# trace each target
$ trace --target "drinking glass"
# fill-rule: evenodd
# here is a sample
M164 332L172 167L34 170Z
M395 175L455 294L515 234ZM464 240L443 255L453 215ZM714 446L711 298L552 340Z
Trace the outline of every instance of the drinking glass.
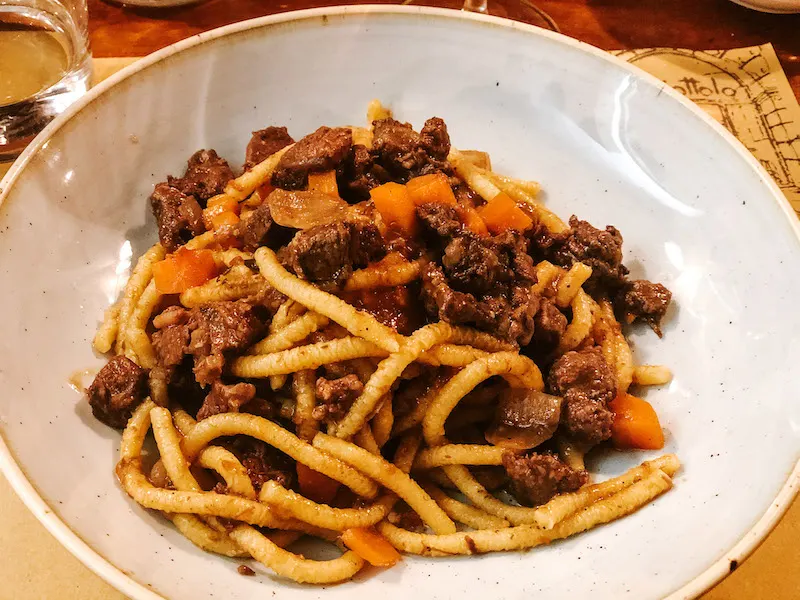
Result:
M0 0L0 160L7 160L16 156L44 126L87 90L91 72L91 56L88 46L87 17L87 0Z

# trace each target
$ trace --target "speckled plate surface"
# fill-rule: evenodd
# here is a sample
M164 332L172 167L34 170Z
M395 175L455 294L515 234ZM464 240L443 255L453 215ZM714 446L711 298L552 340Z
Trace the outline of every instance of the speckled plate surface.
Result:
M682 598L696 595L726 573L732 560L741 560L773 526L795 493L800 445L800 409L795 388L800 369L799 279L800 247L796 222L780 192L745 149L704 114L653 78L584 44L522 24L438 9L360 7L285 14L231 26L186 40L133 65L96 88L44 131L0 184L0 309L5 316L0 347L0 465L26 503L58 539L100 575L132 597L209 598L439 598ZM297 137L323 124L362 123L367 102L377 96L417 126L434 113L447 121L455 146L490 151L497 170L543 182L545 203L564 216L575 213L597 225L614 224L624 233L626 262L634 273L665 282L676 294L663 339L638 328L632 336L637 361L669 364L676 374L670 386L648 392L667 432L667 450L677 452L685 463L673 491L631 517L580 536L526 553L435 560L409 558L390 571L368 571L353 583L327 588L299 586L280 581L261 570L256 578L239 577L235 562L201 553L160 518L135 506L120 489L112 475L120 436L96 422L67 380L73 372L101 365L89 342L104 309L116 298L134 258L156 238L146 199L154 183L177 171L196 148L211 147L238 165L251 130L282 123ZM590 467L601 476L613 475L649 456L644 453L610 453L593 458Z

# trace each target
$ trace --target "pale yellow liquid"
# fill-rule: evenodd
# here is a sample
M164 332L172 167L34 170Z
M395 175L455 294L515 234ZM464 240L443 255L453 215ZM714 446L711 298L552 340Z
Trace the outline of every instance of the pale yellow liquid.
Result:
M13 30L9 31L0 31L0 106L25 99L47 88L60 80L67 70L68 58L64 48L54 33L38 30Z

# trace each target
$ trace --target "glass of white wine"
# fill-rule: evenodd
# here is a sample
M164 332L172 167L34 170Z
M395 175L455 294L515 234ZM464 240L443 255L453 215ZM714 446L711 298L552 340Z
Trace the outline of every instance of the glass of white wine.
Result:
M0 0L0 161L15 158L43 127L88 89L91 71L91 57L88 45L87 16L87 0Z

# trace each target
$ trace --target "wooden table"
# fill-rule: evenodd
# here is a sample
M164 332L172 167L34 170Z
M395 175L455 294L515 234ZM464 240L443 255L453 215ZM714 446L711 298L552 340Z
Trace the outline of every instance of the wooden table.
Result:
M535 4L554 18L563 33L606 50L664 46L697 49L724 49L768 43L773 44L796 94L800 99L800 15L774 15L758 13L724 0L535 0ZM197 33L242 20L292 10L340 4L334 1L283 0L279 3L266 0L211 0L184 8L158 9L121 8L98 0L89 0L91 45L96 57L141 56ZM498 15L524 19L525 13L519 0L489 0L490 10ZM415 4L460 8L461 0L415 0ZM354 5L388 3L380 0L367 2L353 1Z
M796 95L800 99L800 15L786 16L760 14L735 5L727 0L536 0L536 4L554 19L563 33L607 50L662 46L698 49L723 49L768 43L773 44ZM0 541L6 540L0 553L0 571L3 575L0 600L55 599L63 600L118 599L122 597L70 556L35 520L0 477ZM119 7L96 0L89 0L91 44L95 57L141 56L197 33L238 21L283 11L337 4L329 1L284 0L279 6L268 0L210 0L190 7L158 10ZM702 600L738 600L768 598L772 600L794 600L800 596L800 501L796 501L784 519L753 556L722 583L704 596ZM493 13L525 20L525 13L518 0L489 0ZM460 9L459 0L446 0L442 2L418 2Z

